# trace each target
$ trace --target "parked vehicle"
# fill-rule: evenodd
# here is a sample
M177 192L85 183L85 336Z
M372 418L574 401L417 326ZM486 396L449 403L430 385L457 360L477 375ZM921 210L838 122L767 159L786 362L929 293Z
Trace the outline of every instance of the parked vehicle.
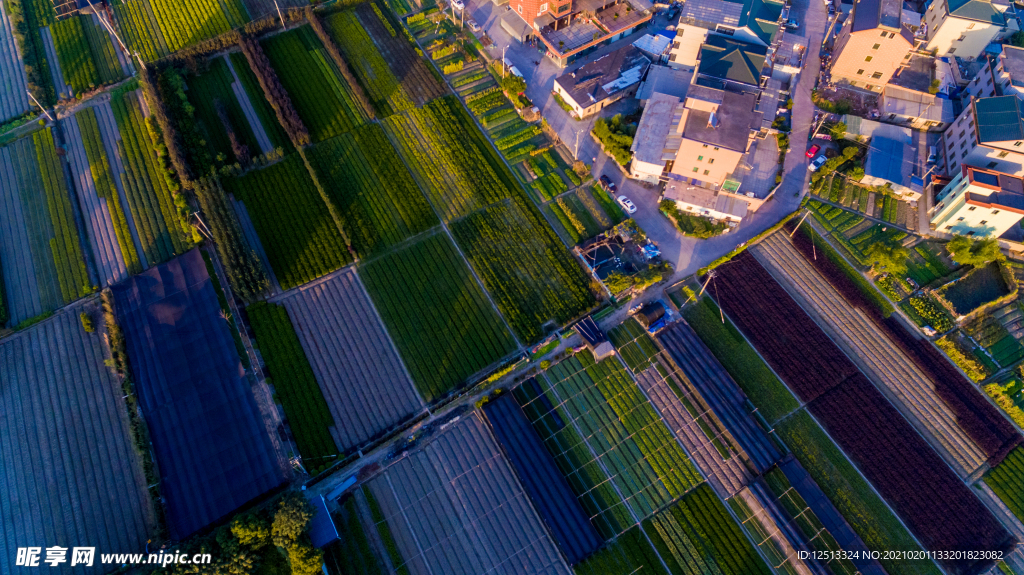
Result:
M607 175L602 175L600 178L600 183L602 187L607 191L613 193L617 191L617 187L615 183L611 181Z
M503 62L507 68L510 73L520 78L524 78L524 77L520 70L515 66L506 58L504 58Z
M811 172L816 172L827 160L826 155L820 155L809 164L808 169Z
M461 11L465 9L465 5L463 1L464 0L452 0L451 3L453 7L457 10Z
M794 31L799 29L799 22L795 19L790 18L785 22L785 26L787 30L794 30Z
M617 199L618 203L625 209L628 214L633 214L637 212L637 207L624 195L620 195Z
M479 24L474 21L476 20L471 19L466 22L471 31L475 32L479 32L480 28Z
M805 153L806 157L810 159L815 157L821 149L819 145L812 145Z
M938 160L938 152L936 146L929 146L929 155L927 159L927 164L936 164Z
M836 9L834 5L830 4L829 3L829 7L828 12L829 16L834 16L836 13Z

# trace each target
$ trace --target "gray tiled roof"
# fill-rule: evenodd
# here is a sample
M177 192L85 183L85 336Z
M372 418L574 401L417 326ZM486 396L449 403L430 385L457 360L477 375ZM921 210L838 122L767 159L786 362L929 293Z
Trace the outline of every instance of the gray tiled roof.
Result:
M725 91L722 103L714 114L715 120L712 126L711 112L693 109L689 110L683 132L685 138L720 147L742 152L746 150L751 131L760 129L762 113L754 111L756 96L749 94L737 94Z
M757 86L760 82L761 72L766 60L767 49L763 47L717 35L710 35L701 47L698 74L702 76Z
M585 108L590 106L622 90L624 86L610 86L625 73L639 67L640 71L634 83L639 82L651 61L633 45L628 45L557 77L555 82L565 90L576 103Z
M971 20L996 24L1001 26L1006 24L1005 15L995 7L992 2L985 0L947 0L947 6L951 15Z
M1014 96L1003 96L999 97L983 98L975 101L975 112L980 143L1019 140L1024 140L1024 119L1022 119L1021 102Z

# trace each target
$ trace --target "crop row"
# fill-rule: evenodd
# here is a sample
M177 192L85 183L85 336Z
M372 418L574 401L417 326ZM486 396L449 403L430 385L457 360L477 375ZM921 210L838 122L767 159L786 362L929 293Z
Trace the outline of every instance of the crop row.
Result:
M311 153L312 162L323 179L331 197L342 214L346 229L358 254L362 257L368 257L438 224L438 219L378 123L372 123L317 145Z
M617 575L639 573L646 575L668 575L656 552L639 526L635 526L620 535L613 541L574 567L574 575Z
M518 196L505 203L490 206L456 222L452 227L452 232L505 317L522 342L531 342L541 338L543 325L552 320L562 326L594 306L594 296L590 290L589 280L582 267L554 234L533 205Z
M504 151L513 147L532 138L540 133L540 128L535 125L530 125L517 132L501 138L495 141L495 145L499 150Z
M248 307L246 311L262 356L265 362L268 376L283 407L299 451L312 475L332 462L339 451L329 431L335 423L286 311L283 306L259 302Z
M244 53L234 52L226 56L227 59L238 78L239 82L247 97L259 122L264 129L273 147L287 149L291 148L291 141L288 134L280 123L273 107L264 92Z
M413 103L381 54L374 45L373 41L352 10L344 10L327 17L325 21L333 39L338 43L350 62L353 62L356 76L367 91L379 115L383 117L414 107Z
M122 181L126 196L147 262L152 265L162 262L177 254L183 253L187 244L174 209L173 199L166 180L160 173L159 159L148 130L139 100L139 96L134 92L111 98L110 104L121 138L118 146L124 169Z
M532 378L512 390L513 395L568 483L593 524L605 539L614 537L634 523L628 508L616 492L608 476L584 440L570 422L571 418L566 407L547 383L542 384Z
M300 117L308 128L313 142L321 141L348 131L365 122L365 115L355 100L350 88L341 78L335 64L330 60L323 45L310 27L303 27L270 37L262 42L263 48L281 83L288 93Z
M129 275L134 275L142 271L142 267L129 225L116 186L113 172L103 147L102 137L94 110L89 107L74 115L81 131L84 146L98 197L104 199L108 208L120 249Z
M92 288L87 271L65 177L55 146L53 136L49 129L34 133L33 137L54 235L50 240L50 247L55 264L62 295L66 304L91 292Z
M261 148L252 129L232 88L233 77L224 58L215 58L210 61L207 71L187 77L189 103L194 106L195 114L208 147L213 155L222 155L227 159L226 163L238 162L244 165L253 157L260 154Z
M171 53L195 43L218 35L243 25L248 21L248 15L240 0L146 0L156 18L162 35Z
M112 0L112 6L118 27L125 42L133 53L137 52L146 61L153 61L170 53L148 1L144 0Z
M92 56L83 25L83 16L73 16L54 23L50 28L53 36L54 46L65 81L69 84L76 95L95 88L100 82L99 74Z
M427 402L440 398L475 373L509 354L517 346L450 240L443 234L435 234L400 250L391 252L360 267L359 273L401 354L421 394Z
M748 252L743 252L719 271L716 288L726 309L753 341L765 358L786 381L795 376L789 364L803 362L805 373L832 368L832 373L850 373L844 381L818 377L819 388L807 385L815 380L805 377L795 380L797 394L811 402L810 408L837 442L860 467L864 474L902 517L929 550L1000 549L1009 536L978 500L891 405L808 317L803 312ZM953 559L942 562L956 573L973 568L978 560ZM821 357L834 357L835 366L822 366L814 362ZM795 333L795 323L805 333Z
M1021 485L1024 485L1024 447L1018 447L1008 455L1000 465L987 473L983 480L992 490L1007 506L1018 519L1024 522L1024 493L1021 489Z
M657 346L643 328L635 319L630 318L623 323L610 329L607 333L609 340L616 348L629 368L635 373L642 371L652 364L652 359L660 352Z
M533 185L545 200L551 200L560 194L566 192L568 187L557 173L550 173L534 180Z

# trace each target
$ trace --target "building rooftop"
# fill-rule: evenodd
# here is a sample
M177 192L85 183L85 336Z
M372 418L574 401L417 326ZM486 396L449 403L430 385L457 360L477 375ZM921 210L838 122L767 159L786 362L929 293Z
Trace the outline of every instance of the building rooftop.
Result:
M658 56L664 53L668 50L672 43L671 39L666 36L658 34L658 35L645 34L632 43L632 45L648 55Z
M857 0L854 4L850 32L856 32L883 27L895 31L902 30L901 22L902 0Z
M956 104L951 100L924 92L908 89L890 84L883 87L883 94L879 97L878 104L881 115L894 114L938 122L949 123L956 119Z
M639 82L651 61L631 44L617 50L564 74L555 80L579 106L586 108L611 96L622 90Z
M1010 44L1006 44L1002 46L1002 54L1001 58L1004 70L1010 75L1012 84L1016 86L1024 86L1024 48L1017 47Z
M633 143L631 148L636 160L647 163L664 165L665 161L675 159L675 154L680 146L680 137L670 138L670 134L675 131L683 115L684 105L677 97L659 93L654 93L649 99L637 128Z
M899 67L889 82L890 84L913 90L920 92L928 92L934 75L935 65L935 58L930 56L925 56L913 54L906 65Z
M924 171L917 147L913 145L913 137L910 129L881 123L872 130L871 139L864 165L865 177L861 182L871 185L882 185L886 182L918 192L922 190L924 182L919 178Z
M756 131L760 129L762 113L754 111L756 96L751 94L739 94L725 92L721 103L714 112L695 109L688 110L683 131L683 137L711 145L741 152L746 151L751 131Z
M947 0L947 5L949 13L954 16L961 18L983 22L996 24L1002 26L1006 24L1006 20L1004 14L991 1L985 0Z
M1024 140L1024 118L1022 118L1021 102L1013 95L977 99L974 103L974 110L979 139L981 143Z
M1024 181L1021 177L982 169L971 166L964 166L962 169L973 186L972 190L980 188L987 189L988 193L970 191L965 194L965 202L982 207L1007 209L1024 215Z
M718 35L709 35L701 49L697 71L699 83L702 79L711 81L701 83L718 89L717 81L729 81L759 87L761 74L766 60L767 48L755 45Z
M649 68L646 78L639 88L637 98L641 100L648 100L656 93L673 96L680 100L684 100L690 87L693 71L679 70L663 66L654 65Z
M672 180L667 185L663 197L668 200L677 201L692 205L702 209L711 210L721 213L728 214L740 219L744 218L748 212L749 203L744 198L718 190L713 190L679 181Z
M714 30L718 24L736 28L747 28L766 45L770 45L776 38L780 28L779 24L784 4L773 0L687 0L683 6L679 22L691 24Z

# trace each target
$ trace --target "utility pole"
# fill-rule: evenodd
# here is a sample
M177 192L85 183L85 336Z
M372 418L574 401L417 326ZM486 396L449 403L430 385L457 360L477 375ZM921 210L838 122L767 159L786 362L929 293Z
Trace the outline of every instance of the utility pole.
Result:
M503 47L502 56L502 77L504 80L506 73L505 69L506 65L505 63L506 61L505 56L508 45L507 45Z
M107 20L101 16L99 12L97 12L91 0L87 0L90 7L100 21L110 34L114 36L124 53L130 57L132 53L127 48L120 37ZM142 68L146 68L145 64L137 52L135 54Z
M578 160L579 135L581 131L577 130L575 133L576 137L575 139L574 156L574 160Z
M32 91L27 91L27 93L34 103L38 106L51 122L55 121L54 119L47 111L38 101L31 92Z
M285 29L286 27L285 21L284 19L278 3L277 0L274 0L275 6L282 24L282 28Z

